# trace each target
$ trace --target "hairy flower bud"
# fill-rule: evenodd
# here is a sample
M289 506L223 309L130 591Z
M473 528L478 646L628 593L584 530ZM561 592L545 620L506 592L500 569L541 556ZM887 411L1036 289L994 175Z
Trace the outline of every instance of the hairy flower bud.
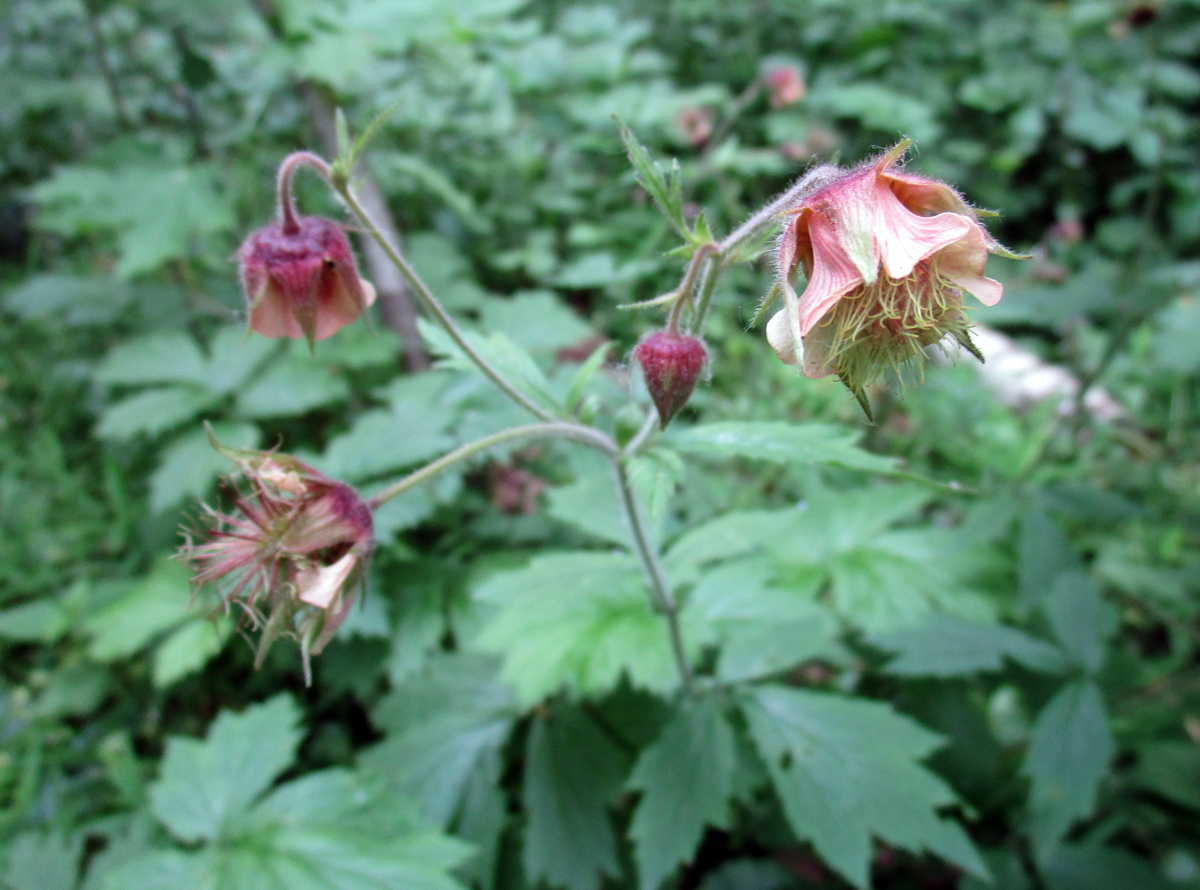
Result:
M350 611L373 545L373 524L370 510L350 486L329 478L292 457L279 453L227 449L214 441L214 446L236 463L249 491L240 491L233 513L225 514L204 506L211 523L204 543L194 544L189 538L178 555L193 567L193 584L198 587L212 582L221 592L227 607L238 604L249 627L263 630L255 662L260 663L274 640L283 635L295 636L301 642L306 678L309 674L309 656L318 654L334 635Z
M374 302L376 295L372 285L359 277L353 254L342 228L331 220L310 216L294 216L256 230L244 241L238 253L242 284L248 306L250 327L265 337L305 338L311 343L328 338L343 326L354 321Z
M767 324L767 338L781 359L814 378L835 373L866 407L864 388L889 372L922 365L925 349L949 335L977 355L968 335L970 324L963 307L963 292L970 292L986 305L993 305L1002 297L1001 283L982 276L989 252L1013 256L986 232L974 211L950 185L896 169L908 143L902 143L876 160L840 174L794 206L777 246L777 284L787 303ZM807 289L798 298L790 280L797 267L802 267L807 279Z
M634 350L634 357L642 367L644 380L659 415L661 426L666 427L669 422L688 401L708 360L707 352L703 344L693 337L661 331L652 334L641 341Z

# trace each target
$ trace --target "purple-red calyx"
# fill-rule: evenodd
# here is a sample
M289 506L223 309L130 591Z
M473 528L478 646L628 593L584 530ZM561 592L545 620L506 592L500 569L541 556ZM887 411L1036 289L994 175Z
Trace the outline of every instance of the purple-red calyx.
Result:
M327 477L289 455L269 452L217 448L236 462L243 485L237 492L234 510L225 514L205 505L209 526L201 543L186 540L179 557L193 568L193 586L215 585L228 608L237 605L250 629L263 631L256 654L257 665L278 636L293 636L301 642L306 679L310 678L309 657L320 653L346 618L362 581L373 544L372 512L351 486Z
M708 360L707 350L697 338L668 331L659 331L649 335L638 344L632 355L641 366L648 391L659 415L661 426L665 428L670 421L688 401Z
M835 373L866 407L863 388L888 372L922 360L925 348L951 336L978 355L968 335L970 324L963 308L963 294L968 291L989 307L1001 299L1002 285L983 274L989 252L1013 256L988 234L975 212L949 184L905 172L898 165L907 147L907 142L856 168L840 172L785 213L790 216L777 245L777 284L787 303L767 324L767 338L781 359L813 378ZM797 297L791 279L799 266L808 280L804 292Z

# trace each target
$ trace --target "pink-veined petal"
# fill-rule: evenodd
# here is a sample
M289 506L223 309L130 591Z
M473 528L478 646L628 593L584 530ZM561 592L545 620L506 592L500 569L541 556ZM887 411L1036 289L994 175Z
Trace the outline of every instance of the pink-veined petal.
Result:
M799 321L802 335L806 335L839 299L864 281L863 277L853 261L843 248L833 224L822 213L814 213L809 221L808 234L813 254L812 266L807 285L799 300Z
M900 279L908 277L918 262L962 239L977 224L962 215L954 213L942 213L932 217L921 217L907 209L885 183L880 182L876 188L877 231L876 238L884 269L891 278Z
M947 184L921 176L897 171L888 171L879 177L906 207L918 215L929 216L945 212L957 213L974 218L974 212L957 191Z
M260 335L271 338L285 337L296 339L303 337L303 331L293 316L291 309L281 289L273 283L267 286L250 311L250 327Z
M1002 283L984 276L988 253L987 235L980 224L974 222L966 236L944 250L937 259L938 270L945 278L972 294L986 306L994 305L1002 298Z

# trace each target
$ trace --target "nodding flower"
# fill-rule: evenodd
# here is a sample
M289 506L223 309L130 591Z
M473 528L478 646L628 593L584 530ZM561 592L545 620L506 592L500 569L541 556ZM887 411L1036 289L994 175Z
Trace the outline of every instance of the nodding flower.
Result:
M204 510L209 522L203 543L193 543L189 537L178 556L193 568L193 586L216 585L227 607L239 606L245 625L262 632L255 659L258 666L274 641L282 635L293 636L301 642L306 682L311 682L309 656L319 654L348 616L374 544L371 510L350 485L331 479L287 454L229 449L212 440L217 448L236 463L241 486L230 480L237 495L233 510L225 514L205 505Z
M323 217L290 215L283 220L258 229L246 238L237 254L251 329L266 337L306 338L310 343L328 338L341 328L357 319L377 299L374 287L359 276L352 251L344 233L338 224Z
M983 275L989 252L1015 257L987 233L975 212L949 184L905 172L896 167L908 146L907 140L874 160L829 177L824 184L784 213L790 216L776 246L777 287L785 296L785 305L767 324L767 338L779 357L812 378L836 374L870 414L863 389L889 371L921 366L926 348L950 336L982 359L969 338L970 323L963 308L963 293L968 291L989 307L1002 297L1002 284ZM804 292L797 297L791 278L799 266L808 280Z

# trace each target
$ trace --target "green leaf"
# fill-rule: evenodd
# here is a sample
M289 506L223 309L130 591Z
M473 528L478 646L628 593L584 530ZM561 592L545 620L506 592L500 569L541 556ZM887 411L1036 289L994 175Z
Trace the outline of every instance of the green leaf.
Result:
M93 378L102 383L126 385L153 383L188 383L208 389L208 362L193 339L185 333L155 333L129 341L113 349L94 371Z
M0 884L7 890L75 890L84 835L80 834L70 838L55 834L25 833L17 836L5 851L7 862Z
M223 394L238 392L252 375L272 354L278 352L278 344L271 339L255 336L248 336L244 328L239 326L221 328L210 342L206 374L206 385L214 391Z
M641 566L632 554L579 552L538 556L523 568L495 574L474 589L475 598L497 608L475 641L475 646L504 656L502 676L514 685L521 705L528 706L565 686L584 696L612 689L624 673L635 686L655 691L670 692L680 683L663 617L652 611ZM684 639L692 642L694 628L685 622Z
M587 385L603 365L612 348L612 343L604 342L594 350L588 358L578 369L572 377L564 404L567 412L574 415L586 391Z
M84 620L84 628L92 637L88 650L90 657L102 661L109 661L128 656L147 645L158 634L197 615L192 599L188 571L180 562L162 558L148 577L132 585L124 595Z
M638 182L642 185L679 233L687 237L688 231L682 215L682 199L680 179L677 161L673 166L670 176L665 176L659 166L651 158L648 151L638 141L630 129L618 118L614 117L619 129L621 138L637 176Z
M554 486L547 495L548 515L592 537L630 549L633 543L620 503L613 470L609 461L591 450L576 449L569 457L575 480L567 485Z
M471 332L465 332L464 338L473 349L482 356L520 391L544 409L557 412L561 409L553 389L536 363L528 354L502 333L494 332L485 338ZM442 329L422 320L420 327L422 336L431 352L442 360L438 366L483 374L474 363Z
M369 479L401 469L417 466L442 455L453 447L454 441L445 431L445 425L451 418L434 406L410 401L387 410L370 411L359 417L350 430L333 439L323 455L315 463L320 470L334 477L354 482Z
M75 325L92 324L107 324L114 320L131 300L132 292L129 285L115 278L98 276L88 277L48 273L29 276L5 295L4 304L8 309L23 318L41 318L57 313L64 313L68 322Z
M1018 583L1022 605L1028 608L1042 604L1049 598L1051 590L1059 573L1081 568L1081 561L1060 528L1042 508L1032 505L1022 514L1018 540Z
M229 460L212 448L203 430L196 430L178 439L161 453L159 466L151 477L150 505L153 512L159 513L176 506L187 496L201 497L206 494L218 476L232 469ZM212 424L212 432L219 441L232 448L254 448L260 443L260 435L257 428L246 424Z
M871 454L856 446L860 433L832 425L811 423L795 425L783 422L736 422L732 421L698 425L669 437L672 445L679 450L697 456L724 459L738 457L801 464L830 464L855 469L877 472L893 472L899 467L895 459Z
M555 352L566 347L574 346L595 336L597 331L551 291L538 290L521 292L508 299L492 298L483 305L480 314L480 328L485 331L502 333L518 346L538 358L553 359Z
M1045 890L1141 890L1185 890L1195 885L1194 880L1182 881L1169 877L1162 866L1151 859L1133 854L1122 849L1091 844L1077 844L1060 847L1039 869Z
M1022 770L1031 780L1029 805L1032 819L1031 833L1041 856L1052 849L1076 820L1091 815L1101 780L1107 775L1110 763L1116 751L1102 695L1095 683L1089 680L1078 680L1065 685L1043 709L1035 722Z
M273 364L238 392L238 412L240 416L250 418L295 416L345 400L349 394L349 388L344 378L334 373L326 365L289 357L283 361Z
M101 890L179 890L184 887L190 890L223 890L215 858L207 851L192 854L171 850L163 850L136 856L115 867L105 875L101 883Z
M151 389L137 393L111 405L103 412L95 430L97 437L116 440L125 440L142 433L154 436L173 428L192 418L212 405L216 399L213 393L205 389L190 387L170 387Z
M181 841L215 840L238 818L246 813L254 801L292 761L303 733L297 727L301 715L290 697L282 693L266 703L251 706L241 713L222 712L214 722L205 741L180 737L169 738L158 781L150 789L151 808L157 818Z
M873 636L870 640L871 644L898 655L884 667L888 673L904 676L930 676L943 677L967 675L983 671L999 671L1007 658L1033 670L1055 673L1063 671L1066 666L1061 651L1054 646L1011 627L997 624L979 624L940 614L933 614L919 625Z
M940 738L882 703L774 686L762 686L749 691L742 704L756 747L764 760L791 827L800 839L809 840L829 865L858 888L868 887L873 838L914 851L928 850L979 876L988 872L961 826L936 814L937 809L957 802L954 794L940 779L917 763L941 745Z
M232 624L228 621L215 623L207 618L196 618L171 633L154 652L152 676L155 687L164 688L201 668L222 649L232 630Z
M682 484L685 472L684 462L676 452L660 447L656 447L629 459L626 466L630 482L645 506L647 515L653 525L659 525L665 517L667 507L678 486Z
M1104 601L1098 589L1083 571L1067 571L1058 575L1044 606L1052 631L1072 660L1090 674L1098 673L1107 655L1106 638L1116 630L1118 619L1114 607Z
M692 858L707 825L719 828L729 827L729 800L732 795L736 753L734 733L718 701L710 697L679 710L654 743L644 750L636 762L627 786L642 793L630 827L642 890L656 890L669 875Z
M688 598L685 608L688 615L699 612L713 629L721 645L716 675L723 681L734 682L781 672L811 659L840 660L845 655L837 641L841 631L836 615L815 599L825 575L818 571L803 573L801 578L791 577L788 589L772 585L771 576L776 572L768 561L752 557L728 563L705 573Z
M574 707L559 707L533 721L526 746L523 797L528 816L525 833L524 862L526 874L532 881L573 890L595 890L604 875L615 878L619 873L615 836L607 807L620 791L627 764L621 751L582 710Z
M494 659L470 654L437 658L420 673L411 675L385 698L372 715L374 723L387 732L387 739L361 758L364 768L386 776L398 789L421 802L426 813L441 825L450 826L462 807L468 785L481 760L498 752L508 737L518 713L511 689L496 678L498 664Z

